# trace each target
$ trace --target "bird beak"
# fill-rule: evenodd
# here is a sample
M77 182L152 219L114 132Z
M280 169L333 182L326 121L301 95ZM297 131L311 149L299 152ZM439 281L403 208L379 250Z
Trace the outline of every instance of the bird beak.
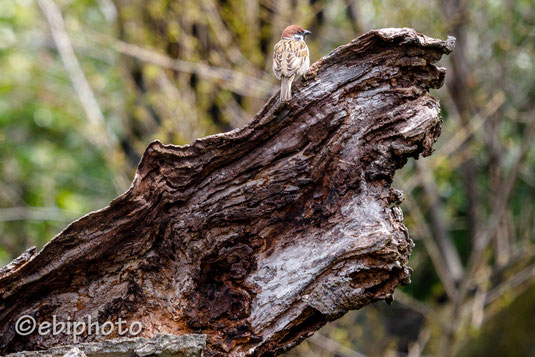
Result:
M303 33L305 37L313 32L306 30L305 29Z

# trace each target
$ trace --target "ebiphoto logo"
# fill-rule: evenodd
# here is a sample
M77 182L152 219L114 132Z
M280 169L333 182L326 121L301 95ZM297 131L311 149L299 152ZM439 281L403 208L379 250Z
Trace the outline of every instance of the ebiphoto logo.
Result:
M116 322L108 321L102 324L97 321L93 321L90 315L87 315L80 320L71 322L69 317L66 321L59 321L54 314L51 321L45 321L37 323L34 317L27 315L23 315L16 321L15 328L16 333L23 336L29 335L35 332L42 336L53 335L55 336L61 334L71 335L73 339L73 343L77 343L77 338L85 334L90 335L98 335L107 336L116 331L120 337L128 334L131 336L135 336L139 334L143 328L141 322L135 321L129 323L119 317Z

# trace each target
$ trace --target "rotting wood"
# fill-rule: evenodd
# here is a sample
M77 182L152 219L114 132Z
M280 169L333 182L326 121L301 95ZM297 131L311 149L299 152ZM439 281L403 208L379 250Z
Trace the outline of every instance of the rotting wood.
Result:
M37 332L24 337L14 331L15 320L26 313L40 322L56 317L58 321L78 321L89 315L97 322L138 321L144 326L138 337L152 337L159 333L180 334L201 333L207 336L205 355L275 355L290 348L329 321L377 300L391 300L396 286L409 281L408 260L413 244L402 221L401 192L391 187L393 175L410 157L429 156L441 130L439 102L427 90L442 86L446 70L432 64L453 50L455 39L435 40L407 28L374 30L337 49L313 64L305 79L295 87L293 101L281 104L276 93L245 128L200 139L187 146L164 145L157 141L149 145L141 161L131 188L107 207L87 215L69 225L38 253L29 251L21 260L0 272L0 353L45 349L62 344L71 344L72 335L40 336ZM78 338L82 342L101 341L104 337L88 333ZM119 337L115 332L105 339Z

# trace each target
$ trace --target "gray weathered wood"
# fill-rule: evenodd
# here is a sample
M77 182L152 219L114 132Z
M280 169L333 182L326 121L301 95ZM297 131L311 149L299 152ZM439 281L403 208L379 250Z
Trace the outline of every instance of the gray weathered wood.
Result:
M107 340L99 342L81 343L75 345L59 346L40 351L16 352L5 357L49 357L53 356L78 357L100 357L107 356L120 357L143 356L163 355L167 357L201 357L206 344L206 336L202 335L180 335L158 334L152 338L119 338Z

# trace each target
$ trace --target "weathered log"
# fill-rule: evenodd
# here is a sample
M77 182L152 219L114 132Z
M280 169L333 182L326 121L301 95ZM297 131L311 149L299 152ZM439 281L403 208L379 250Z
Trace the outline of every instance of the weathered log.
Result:
M441 128L439 103L427 90L442 86L446 70L432 64L453 50L454 38L441 42L406 28L374 30L335 50L315 63L302 82L295 87L293 101L281 104L276 93L245 128L196 140L187 146L164 145L155 140L145 151L130 189L101 210L89 214L70 224L37 254L31 252L0 273L0 353L44 349L72 342L72 334L40 335L36 332L23 337L15 331L15 322L23 315L29 315L37 321L83 321L87 315L101 324L121 320L141 322L142 329L138 337L155 337L159 332L178 335L196 333L207 335L206 355L273 355L291 348L327 322L377 300L391 300L396 286L409 281L408 260L413 244L402 222L401 192L391 187L393 175L411 157L430 155ZM107 336L86 333L77 339L85 343L120 337L117 331Z
M17 352L12 354L7 355L7 357L46 357L55 356L78 357L106 356L121 357L163 355L166 357L201 357L206 344L205 335L180 335L158 334L152 338L117 338L98 342L82 343L71 345L52 347L46 350Z

